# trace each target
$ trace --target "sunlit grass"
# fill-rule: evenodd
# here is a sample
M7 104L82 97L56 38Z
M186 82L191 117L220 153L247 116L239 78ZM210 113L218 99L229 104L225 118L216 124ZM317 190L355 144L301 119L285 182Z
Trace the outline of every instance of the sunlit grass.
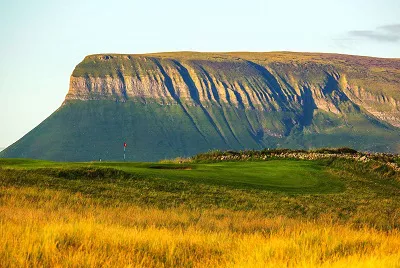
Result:
M275 160L269 161L209 163L64 163L22 160L0 160L0 267L283 267L346 267L396 267L400 265L400 203L398 174L372 162L365 163L341 159L321 161ZM301 182L306 180L309 175L323 183L314 191L308 191Z
M382 231L370 228L354 228L350 225L333 223L328 214L315 221L302 221L283 217L269 218L258 212L243 212L224 209L192 210L177 208L166 210L147 208L125 204L105 206L79 194L71 194L63 191L43 190L27 187L17 188L1 188L0 209L0 262L3 266L44 267L64 266L73 267L117 266L144 267L164 266L169 267L271 267L281 266L310 267L316 266L393 267L400 264L400 234L398 230Z

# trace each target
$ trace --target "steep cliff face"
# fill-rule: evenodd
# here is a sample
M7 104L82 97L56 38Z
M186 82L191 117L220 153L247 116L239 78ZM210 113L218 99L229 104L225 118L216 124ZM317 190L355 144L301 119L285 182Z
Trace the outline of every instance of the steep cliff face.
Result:
M62 135L74 145L73 138L90 139L97 149L88 148L89 154L82 152L68 153L67 159L89 160L107 151L104 158L117 159L117 150L112 149L111 139L131 140L141 155L136 154L132 159L139 160L149 160L190 154L214 148L229 149L276 147L350 146L366 150L399 151L400 103L400 60L329 54L295 53L205 53L183 52L140 55L90 55L77 65L70 79L70 88L62 107L39 127L38 132L47 131L51 133L60 129L62 124L71 126ZM5 156L18 154L22 157L18 143L5 151ZM22 138L38 145L33 135ZM57 152L52 156L43 158L59 159L63 157ZM42 154L40 146L35 149L34 157ZM62 114L64 119L53 119ZM69 121L74 118L80 122Z
M207 54L193 53L187 54L170 54L138 55L94 55L86 57L76 68L71 76L70 89L65 100L94 100L105 99L121 101L133 100L152 101L167 105L185 102L189 104L202 106L227 104L237 108L252 109L267 111L287 111L302 112L309 101L317 109L338 115L343 113L341 106L358 106L380 119L395 126L400 126L400 61L392 59L375 59L371 58L339 55L278 53L252 54L229 53L223 54Z

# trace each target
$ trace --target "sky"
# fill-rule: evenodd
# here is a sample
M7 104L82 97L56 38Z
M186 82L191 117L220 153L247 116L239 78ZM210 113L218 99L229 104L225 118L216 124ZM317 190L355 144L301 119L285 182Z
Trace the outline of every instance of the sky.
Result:
M158 1L150 0L132 1L74 0L65 1L53 0L0 0L0 147L7 147L19 139L45 119L61 105L69 87L69 78L75 66L88 54L105 53L139 53L173 51L297 51L338 53L382 57L400 58L400 0L338 0L334 1L314 0L240 0L212 0L190 1L178 0Z

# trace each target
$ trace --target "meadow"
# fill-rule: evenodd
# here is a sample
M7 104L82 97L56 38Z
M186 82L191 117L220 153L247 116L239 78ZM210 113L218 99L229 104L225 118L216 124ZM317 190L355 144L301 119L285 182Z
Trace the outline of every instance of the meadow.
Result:
M16 159L0 159L0 262L2 267L240 267L400 267L400 178L398 172L389 171L373 160L367 163L333 158L316 160L272 159L265 161L176 161L154 163L106 162L71 163Z

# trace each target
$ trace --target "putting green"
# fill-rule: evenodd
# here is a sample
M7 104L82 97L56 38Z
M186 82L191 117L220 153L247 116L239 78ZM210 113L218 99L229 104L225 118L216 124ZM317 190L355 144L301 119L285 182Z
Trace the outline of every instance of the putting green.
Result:
M343 183L324 166L317 162L313 161L283 160L270 160L272 161L249 162L225 162L206 164L199 164L181 165L177 164L123 163L105 163L100 166L106 166L141 175L171 180L183 180L211 184L217 184L228 185L238 188L252 188L297 193L330 193L343 191L344 187Z
M316 161L283 160L276 160L252 162L225 162L201 164L173 164L151 163L107 162L73 163L69 163L21 160L7 161L0 161L0 165L4 167L11 168L35 169L40 168L61 169L68 172L69 169L102 168L111 168L120 170L132 174L132 178L148 178L159 179L169 181L186 181L192 183L198 183L229 186L236 188L254 189L276 191L291 193L302 194L335 193L343 191L344 185L342 181L331 172L329 168Z

